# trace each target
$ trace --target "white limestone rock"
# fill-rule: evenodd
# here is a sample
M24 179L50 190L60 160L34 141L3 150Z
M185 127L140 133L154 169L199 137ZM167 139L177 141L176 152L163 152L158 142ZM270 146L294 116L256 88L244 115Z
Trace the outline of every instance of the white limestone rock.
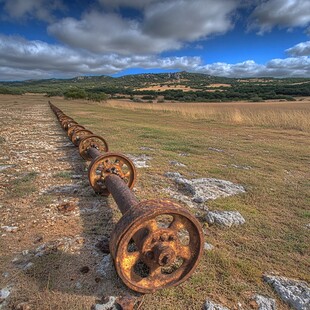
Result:
M229 181L212 178L186 179L180 173L172 172L166 172L165 176L173 180L178 186L178 191L183 193L186 196L190 196L193 201L197 203L203 203L209 200L213 200L222 197L226 197L234 195L245 192L245 188L241 185L233 183Z
M258 305L258 310L276 310L276 301L274 299L264 296L256 294L253 298L256 302Z
M214 249L214 246L212 244L205 242L204 245L204 250L210 251Z
M119 308L118 306L117 308L116 298L113 296L109 296L108 300L105 303L101 304L95 304L92 308L92 310L118 310Z
M241 214L237 211L209 211L206 216L206 220L209 225L215 224L220 226L224 226L228 227L237 226L241 225L245 223L245 220Z
M284 302L291 306L293 309L300 310L310 310L310 289L309 285L305 282L287 278L279 276L265 275L264 280L273 287L273 288Z
M230 309L218 304L216 304L209 300L206 300L205 304L204 305L203 310L230 310Z

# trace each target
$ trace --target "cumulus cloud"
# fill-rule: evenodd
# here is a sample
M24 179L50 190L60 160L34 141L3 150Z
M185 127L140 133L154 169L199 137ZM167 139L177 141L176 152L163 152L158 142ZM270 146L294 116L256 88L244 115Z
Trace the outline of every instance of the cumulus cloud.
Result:
M193 72L198 72L216 76L239 77L257 77L261 76L266 77L270 76L277 77L301 77L310 76L310 57L305 56L297 57L291 57L283 59L274 59L265 64L257 64L254 60L249 60L235 64L223 63L203 64L200 57L158 57L153 55L127 56L116 54L100 55L82 50L78 50L54 44L50 44L40 41L30 41L20 37L2 36L0 38L0 72L1 80L10 80L33 79L57 77L63 77L63 78L81 75L91 75L112 74L120 72L129 68L154 68L172 70L183 70Z
M258 28L260 34L270 31L272 28L276 26L288 28L299 27L306 27L310 22L310 1L300 0L266 0L268 1L263 1L256 7L251 15L251 28Z
M136 54L154 54L181 48L185 42L191 42L214 34L223 33L231 29L232 25L230 15L237 7L237 2L233 0L196 0L188 1L182 0L156 1L147 0L148 6L144 7L142 21L126 18L114 12L104 13L93 10L84 14L80 20L73 18L65 18L48 26L49 33L66 44L76 47L82 48L97 53L101 53L114 52L125 55ZM132 2L137 5L143 2L137 1ZM116 4L121 5L123 2L119 0Z
M129 68L152 68L188 70L201 64L201 59L198 57L166 57L162 58L154 56L124 56L116 54L100 55L81 50L77 50L59 45L50 44L40 41L30 41L20 37L0 35L0 68L1 80L18 80L26 78L71 77L73 76L94 74L98 75L103 74L113 74Z
M49 26L47 31L59 40L71 46L85 49L95 53L117 53L125 55L138 54L147 54L158 53L168 49L176 48L180 48L181 44L169 38L165 39L153 38L142 33L138 22L134 20L126 19L115 13L103 14L96 11L91 11L84 15L80 21L73 18L66 18Z
M159 2L162 0L129 0L131 1L125 0L112 0L114 1L108 0L98 0L100 4L101 4L105 7L111 8L128 7L140 9L145 7L149 5L151 3Z
M172 1L162 3L160 2L149 6L145 11L145 16L144 23L142 28L144 32L152 36L163 38L172 38L176 40L193 41L214 34L223 33L231 29L232 25L229 15L237 8L237 2L232 0L207 0L186 1L182 0L170 0Z
M1 0L4 4L4 10L11 18L15 19L19 19L36 18L43 21L50 22L54 20L53 13L58 10L63 10L65 7L62 0L51 0L53 1L47 0Z
M293 47L286 50L287 53L292 56L310 56L310 41L305 41L307 42L302 42L294 46Z
M201 72L207 74L219 76L232 77L276 77L280 78L287 77L305 77L310 76L310 57L300 57L296 58L292 57L291 58L279 59L274 59L270 61L263 65L259 64L252 60L248 60L237 64L219 63L210 64L206 65L198 66L195 69L196 72Z

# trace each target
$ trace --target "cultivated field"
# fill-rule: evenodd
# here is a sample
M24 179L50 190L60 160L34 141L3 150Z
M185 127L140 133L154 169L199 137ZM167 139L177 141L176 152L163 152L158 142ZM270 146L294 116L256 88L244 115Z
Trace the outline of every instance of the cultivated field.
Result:
M206 241L214 246L213 251L206 250L197 270L188 281L179 286L143 296L132 294L137 298L135 309L148 310L201 309L206 298L232 309L240 309L238 302L246 309L257 309L252 299L256 293L277 299L277 309L289 309L262 278L265 273L278 275L310 282L309 263L309 233L310 213L309 209L310 145L310 100L284 102L246 103L136 103L116 100L98 104L80 100L69 101L52 97L51 102L83 125L107 140L111 150L127 154L149 156L148 167L138 169L138 182L134 188L139 200L171 196L165 189L177 186L163 175L167 172L179 172L186 178L215 178L243 185L247 193L208 201L203 207L191 208L183 203L200 221L204 228ZM121 214L111 198L97 197L88 185L86 166L75 147L68 145L68 141L50 109L45 96L28 94L21 96L2 95L0 99L0 167L9 166L0 170L0 226L18 227L14 233L1 229L0 288L7 287L12 291L5 307L12 309L24 301L34 309L88 309L102 297L133 293L124 287L112 270L107 270L104 277L98 271L102 266L102 255L95 245L104 236L108 237ZM235 210L240 212L247 222L243 226L228 228L207 225L205 218L207 210ZM65 201L71 201L77 208L72 212L63 215L58 207ZM38 256L37 248L44 244L49 250ZM186 166L174 166L173 162L181 163ZM89 267L89 272L83 272L83 267Z

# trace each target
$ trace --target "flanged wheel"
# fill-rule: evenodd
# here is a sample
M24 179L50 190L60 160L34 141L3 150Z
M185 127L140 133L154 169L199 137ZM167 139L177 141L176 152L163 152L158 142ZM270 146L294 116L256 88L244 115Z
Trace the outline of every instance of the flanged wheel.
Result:
M72 118L71 120L65 121L63 124L63 128L66 130L68 130L68 124L73 122L76 123L78 122L75 122Z
M68 127L67 134L71 141L72 137L72 136L75 130L78 130L85 129L85 127L81 125L78 124L74 124L74 125L69 128Z
M89 130L83 129L79 129L81 130L74 130L73 134L72 135L71 140L75 146L78 146L80 141L84 138L88 136L89 136L94 134Z
M117 273L126 285L132 290L143 293L150 293L160 289L178 285L190 277L197 266L200 258L203 252L203 234L201 226L197 219L186 210L178 205L168 200L150 200L138 204L128 210L116 225L110 240L110 249L114 262Z
M92 147L96 148L99 151L104 153L108 152L108 147L107 143L102 137L95 135L89 135L81 140L79 144L79 152L83 159L87 161L93 160L92 159L88 153L88 149L90 149Z
M65 130L67 125L69 122L75 121L71 118L69 117L68 117L67 118L63 118L61 121L61 125Z
M127 185L130 189L133 188L136 178L136 171L134 165L130 159L121 154L115 153L109 153L99 156L94 160L93 160L89 167L88 172L89 181L95 192L102 195L106 196L110 195L104 183L105 176L112 174L118 175Z
M67 126L67 129L75 125L77 125L79 124L75 121L71 121L69 122L68 122L66 126Z

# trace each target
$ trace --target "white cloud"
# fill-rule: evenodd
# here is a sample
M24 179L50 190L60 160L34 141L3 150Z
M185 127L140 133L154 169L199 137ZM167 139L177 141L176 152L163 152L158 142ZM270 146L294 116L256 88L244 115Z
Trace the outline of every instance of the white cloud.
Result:
M82 20L77 20L73 18L66 18L58 22L53 24L48 27L48 32L64 43L71 46L85 49L95 53L116 53L125 55L138 54L151 54L160 52L172 48L173 43L175 43L175 48L179 48L181 45L168 38L163 40L154 38L142 33L138 21L123 18L119 15L114 13L104 14L95 11L91 11L83 16Z
M140 9L145 7L149 5L151 3L159 2L162 0L129 0L131 1L125 0L112 0L114 1L108 0L98 0L99 3L108 8L113 8L113 9L121 7L128 7Z
M281 78L286 77L310 77L310 57L300 57L296 58L292 57L293 58L278 59L274 59L263 65L259 64L252 60L244 61L244 62L235 64L219 63L210 64L196 67L194 71L217 76L234 77L277 77Z
M182 47L185 42L191 42L215 34L223 33L231 29L232 25L230 14L237 8L237 2L233 0L194 0L190 1L180 0L172 0L164 2L154 1L155 2L144 8L142 21L122 17L120 14L111 12L107 13L103 13L97 10L93 10L83 15L80 20L73 18L66 18L52 24L48 28L48 32L64 43L69 45L91 51L97 53L116 53L125 55L138 54L156 54L165 51L178 49ZM123 1L116 1L119 5ZM135 1L136 4L141 2Z
M65 7L62 0L51 0L53 1L47 0L1 0L4 4L4 10L9 16L14 19L19 19L36 18L43 21L50 22L54 19L53 12L59 10L64 10Z
M84 51L53 44L49 44L41 41L29 41L19 37L2 36L0 38L0 72L1 80L17 80L34 78L69 77L81 75L90 75L113 74L131 68L142 68L149 69L153 68L173 70L183 70L193 72L199 72L211 75L233 77L257 77L262 76L285 77L297 76L298 77L310 77L310 57L291 57L283 59L274 59L265 64L257 64L254 60L249 60L235 64L223 63L203 64L200 57L167 57L161 58L153 55L149 56L125 56L116 54L100 55Z
M34 78L65 77L70 77L80 75L87 75L94 74L98 75L105 74L113 74L129 68L152 68L188 70L201 64L201 59L198 57L171 57L159 58L155 56L122 56L117 54L99 55L58 45L50 44L40 41L29 41L19 37L8 36L0 35L0 66L1 80L14 80Z
M176 40L187 41L192 41L206 37L215 34L224 33L231 29L232 25L230 15L237 7L237 2L233 0L197 0L193 1L177 0L170 0L172 1L160 3L162 2L151 5L145 9L145 14L144 23L142 27L143 31L153 37L168 38L172 38Z
M310 1L304 0L266 0L268 1L263 1L256 7L251 16L252 21L251 26L253 28L258 28L260 34L270 31L273 27L277 26L286 28L301 27L306 27L310 22Z
M287 53L292 56L310 56L310 41L305 41L307 42L302 42L294 46L293 47L286 50Z

